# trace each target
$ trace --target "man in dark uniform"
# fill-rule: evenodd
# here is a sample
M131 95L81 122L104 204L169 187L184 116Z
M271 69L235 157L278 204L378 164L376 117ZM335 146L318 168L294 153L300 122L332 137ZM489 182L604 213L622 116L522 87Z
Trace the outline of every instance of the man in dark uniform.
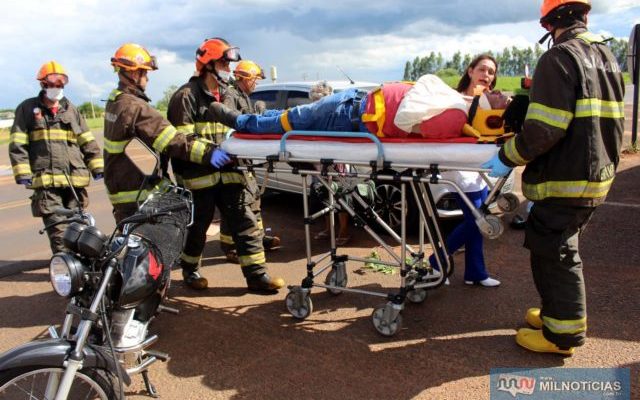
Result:
M603 203L613 182L618 164L623 132L624 110L624 88L621 71L615 58L605 43L605 39L587 31L587 14L591 7L589 0L543 0L540 22L549 34L555 43L540 59L537 65L530 94L530 103L522 132L505 144L498 154L483 166L492 170L491 176L505 176L513 166L526 165L522 178L523 193L533 204L526 225L524 246L530 250L533 278L541 299L541 308L528 309L525 319L534 329L523 328L518 331L515 342L531 351L572 355L575 347L585 344L587 324L585 288L578 243L580 236L598 205Z

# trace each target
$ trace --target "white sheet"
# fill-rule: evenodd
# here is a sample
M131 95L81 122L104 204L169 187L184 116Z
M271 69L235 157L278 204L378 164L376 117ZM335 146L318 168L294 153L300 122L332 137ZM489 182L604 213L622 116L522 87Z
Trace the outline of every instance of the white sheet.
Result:
M471 168L479 168L481 164L490 159L499 149L495 144L443 143L413 143L383 143L385 161L397 163L425 165L436 163L442 166L457 166ZM377 159L377 149L374 143L349 143L330 141L311 141L288 139L286 145L286 150L291 153L291 157L310 159L328 158L365 163ZM222 148L229 153L247 158L256 157L265 157L269 155L277 155L280 150L280 140L249 140L232 137L222 142Z

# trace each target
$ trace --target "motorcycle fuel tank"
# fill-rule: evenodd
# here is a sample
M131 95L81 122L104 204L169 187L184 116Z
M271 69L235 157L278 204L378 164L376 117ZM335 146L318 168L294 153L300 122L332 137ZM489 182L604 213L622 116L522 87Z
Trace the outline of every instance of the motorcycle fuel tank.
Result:
M135 307L143 301L157 292L162 284L163 266L152 252L138 236L131 235L127 245L126 254L123 258L122 263L122 284L118 304L123 308L130 308Z

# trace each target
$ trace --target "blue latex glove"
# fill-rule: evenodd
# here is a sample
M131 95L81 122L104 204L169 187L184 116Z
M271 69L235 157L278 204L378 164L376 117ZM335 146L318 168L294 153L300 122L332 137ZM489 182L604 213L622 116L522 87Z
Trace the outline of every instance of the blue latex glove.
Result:
M95 181L103 179L104 175L101 173L97 173L99 174L95 174L94 179Z
M220 168L229 162L230 162L230 158L228 154L223 150L219 148L216 148L212 154L210 161L211 165L215 167L216 168Z
M497 152L490 160L486 162L481 165L482 168L491 169L489 173L489 177L502 177L507 176L510 172L512 168L505 165L500 159Z
M17 184L23 185L26 187L30 187L32 184L32 179L28 178L26 179L21 179L17 180Z

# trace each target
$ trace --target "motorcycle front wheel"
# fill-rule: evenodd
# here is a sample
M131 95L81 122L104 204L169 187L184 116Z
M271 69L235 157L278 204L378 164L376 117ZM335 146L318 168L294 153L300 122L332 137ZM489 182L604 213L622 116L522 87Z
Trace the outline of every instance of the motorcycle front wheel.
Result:
M30 367L13 369L0 373L0 399L48 400L55 398L55 389L64 372L64 368L46 367L35 367ZM92 369L83 369L76 373L67 399L96 399L105 400L116 399L120 397L110 373L102 370Z

